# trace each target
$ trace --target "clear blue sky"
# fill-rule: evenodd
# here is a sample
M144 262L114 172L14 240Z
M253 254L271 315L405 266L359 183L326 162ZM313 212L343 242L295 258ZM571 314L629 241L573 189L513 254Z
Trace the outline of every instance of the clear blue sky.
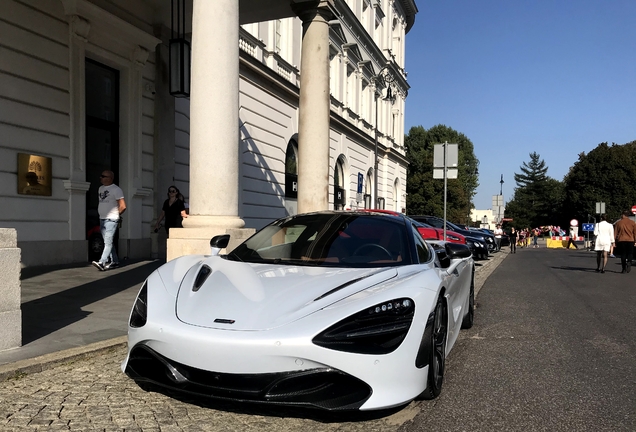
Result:
M480 162L478 187L474 202L477 209L491 209L491 198L500 192L500 176L504 176L503 193L505 202L511 199L515 188L514 175L534 150L547 162L549 177L562 180L581 152L589 152L602 142L622 144L636 140L636 0L453 0L433 1L415 0L419 10L413 27L406 37L406 67L410 88L406 104L405 121L406 133L413 126L422 126L426 129L438 124L444 124L466 135L474 145L475 153Z

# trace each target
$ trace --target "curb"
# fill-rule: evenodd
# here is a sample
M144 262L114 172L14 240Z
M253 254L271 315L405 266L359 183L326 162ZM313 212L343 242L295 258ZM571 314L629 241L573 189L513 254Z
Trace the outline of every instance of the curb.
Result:
M114 348L124 347L127 343L127 336L122 336L115 338L90 344L85 346L67 349L61 351L2 365L0 367L0 382L6 381L12 379L28 374L38 373L58 365L94 356Z

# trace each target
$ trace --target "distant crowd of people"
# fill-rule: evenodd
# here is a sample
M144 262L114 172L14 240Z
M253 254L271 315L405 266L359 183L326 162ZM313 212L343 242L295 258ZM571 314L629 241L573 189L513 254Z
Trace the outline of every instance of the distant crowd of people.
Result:
M632 220L630 211L624 211L621 218L613 224L606 220L606 215L602 215L599 223L595 225L594 232L595 237L594 248L597 254L597 265L596 272L605 273L608 257L619 257L621 261L621 273L630 273L636 245L636 222ZM517 247L529 247L538 248L538 238L542 236L559 237L568 237L567 249L571 246L578 248L575 242L577 234L575 228L571 227L569 235L559 226L553 225L535 227L534 229L526 228L518 230L512 226L508 234L511 253L516 253ZM497 225L494 234L500 240L504 233L501 225Z

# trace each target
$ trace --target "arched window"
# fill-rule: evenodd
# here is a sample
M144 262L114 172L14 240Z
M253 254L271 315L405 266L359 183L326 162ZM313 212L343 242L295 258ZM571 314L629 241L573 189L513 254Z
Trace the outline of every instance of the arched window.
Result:
M364 189L364 202L365 208L369 209L370 208L374 208L372 204L373 184L373 168L370 168L367 172L365 184Z
M401 197L401 191L399 178L396 178L394 182L393 189L393 210L396 211L400 212L402 210Z
M343 161L341 156L337 161L335 166L334 173L334 210L344 210L346 203L346 195L344 185L345 178L344 177L344 166Z
M298 148L296 140L292 138L289 142L286 150L285 165L285 197L295 199L297 198L298 184Z

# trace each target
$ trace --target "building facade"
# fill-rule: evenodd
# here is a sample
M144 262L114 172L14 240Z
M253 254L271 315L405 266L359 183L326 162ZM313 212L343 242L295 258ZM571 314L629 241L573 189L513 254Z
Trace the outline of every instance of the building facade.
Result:
M185 1L185 35L192 43L191 97L171 96L169 43L174 29L170 0L7 0L0 14L0 165L1 227L16 228L23 265L47 265L89 261L89 237L97 224L97 191L101 170L112 169L129 205L118 238L119 255L135 259L162 256L166 242L151 231L169 187L176 184L189 202L191 215L167 245L173 256L197 250L182 244L198 237L209 240L211 225L223 230L258 229L280 216L319 209L353 209L379 205L399 211L404 207L407 163L404 148L404 103L409 90L404 67L404 40L417 11L413 0L245 0Z

